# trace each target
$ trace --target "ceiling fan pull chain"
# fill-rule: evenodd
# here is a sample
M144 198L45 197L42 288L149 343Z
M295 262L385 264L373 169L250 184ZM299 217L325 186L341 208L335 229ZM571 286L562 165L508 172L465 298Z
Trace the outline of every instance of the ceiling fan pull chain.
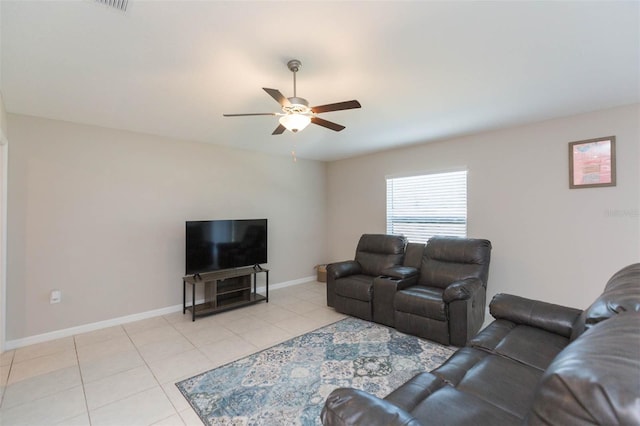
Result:
M297 145L295 139L293 143L293 148L291 152L292 158L292 160L295 164L297 161L297 157L296 153Z

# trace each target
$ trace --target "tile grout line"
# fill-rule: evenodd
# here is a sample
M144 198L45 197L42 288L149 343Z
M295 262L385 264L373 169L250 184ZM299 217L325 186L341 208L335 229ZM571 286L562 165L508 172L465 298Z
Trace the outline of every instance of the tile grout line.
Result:
M11 361L9 364L9 370L7 374L6 382L4 386L2 391L2 395L0 395L0 410L2 410L5 396L6 394L7 389L9 386L9 380L13 366L13 365L15 358L15 351L14 349L11 357Z
M174 415L178 415L183 423L182 417L181 417L177 408L170 397L165 390L160 381L149 364L140 351L137 344L132 339L129 330L128 332L125 326L123 329L128 338L134 347L136 351L144 363L145 366L153 377L157 385L165 396L171 405L175 413L166 417L168 418ZM162 314L161 318L169 325L175 330L182 335L179 330L176 329L172 323L170 323ZM150 389L146 389L126 397L119 400L118 401L122 400L141 393L148 391ZM153 423L157 423L164 419L160 419ZM158 328L156 327L152 327L148 329Z
M124 326L120 325L120 326L137 353L152 376L157 386L158 386L174 409L174 413L166 418L168 418L174 415L178 415L180 417L179 412L166 392L150 366L140 351L137 344L133 340L131 336ZM93 409L93 411L145 392L153 388L148 388L109 402L109 403ZM98 381L111 376L124 373L140 367L136 366L113 374L103 378L94 381ZM88 402L86 398L86 391L85 394L85 401L87 408L87 412L91 426L92 423L91 418L91 410L89 409ZM162 318L175 329L171 323L164 318L164 316L159 316ZM84 381L81 374L81 378L83 385L83 392L84 390ZM160 419L153 423L157 423L165 419ZM78 358L78 365L79 363L79 356ZM155 328L154 326L149 329Z
M91 417L91 412L102 408L110 404L118 402L138 394L148 391L151 388L149 388L137 392L109 402L109 403L96 407L92 410L88 405L88 401L86 397L86 390L85 393L85 400L87 407L87 413L89 418L90 424L92 424ZM144 363L162 390L161 385L153 373L153 372L142 355L139 351L137 346L132 340L129 334L125 328L121 325L117 327L120 327L125 334ZM94 380L95 383L101 380L106 379L115 375L125 373L133 370L140 367L139 366L135 366L112 374L108 376L103 377L99 379ZM82 376L82 371L81 373L81 378L83 386L83 392L85 384ZM78 365L80 364L78 355ZM107 341L112 339L106 339Z
M207 360L211 361L209 357L204 353L200 350L199 346L192 341L183 333L179 329L175 327L175 324L169 321L163 317L171 326L177 332L195 348L197 349L199 353L203 355ZM183 424L187 426L187 423L178 409L160 382L160 387L167 398L173 407L178 417ZM149 365L149 369L156 380L159 384L159 382ZM189 403L189 408L182 411L193 410ZM143 358L146 364L147 361ZM175 386L175 381L172 385ZM183 312L183 317L185 314ZM166 417L168 418L172 416Z
M87 417L89 421L89 425L91 426L92 424L91 414L89 409L87 397L86 392L84 379L81 366L80 367L80 362L77 343L74 334L73 338L74 350L76 356L77 366L79 372L81 385L83 393L86 410Z
M166 418L169 418L176 414L184 424L185 422L178 409L170 396L169 396L164 387L154 372L149 363L142 354L138 346L131 337L130 332L123 327L124 331L133 345L137 352L141 358L157 384L173 408L175 413ZM201 351L200 347L191 340L183 333L171 322L166 319L164 315L159 317L164 318L164 321L182 337L186 340L205 358L209 361L213 362L205 353ZM150 330L158 327L152 327L147 330ZM160 419L156 423L161 421L165 419ZM138 394L144 392L144 391L136 393ZM231 332L235 334L233 331L229 330ZM131 394L127 397L133 396Z

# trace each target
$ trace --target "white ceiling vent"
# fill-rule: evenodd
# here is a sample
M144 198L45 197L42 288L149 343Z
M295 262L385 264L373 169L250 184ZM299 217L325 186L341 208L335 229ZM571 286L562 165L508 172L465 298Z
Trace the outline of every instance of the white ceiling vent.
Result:
M129 0L94 0L97 2L122 11L126 11L128 4Z

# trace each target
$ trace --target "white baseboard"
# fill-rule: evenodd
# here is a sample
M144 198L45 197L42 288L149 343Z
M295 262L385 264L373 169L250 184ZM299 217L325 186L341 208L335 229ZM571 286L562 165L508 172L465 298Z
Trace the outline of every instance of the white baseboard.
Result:
M180 304L167 307L97 322L91 323L69 328L7 341L4 343L4 351L15 349L34 344L40 343L106 328L133 322L181 311L184 307ZM317 280L315 276L311 276L280 283L269 286L269 290L275 290ZM258 292L265 292L265 286L256 288ZM196 303L201 303L205 300L197 300Z
M53 340L110 327L168 314L181 311L183 305L176 305L168 307L139 313L73 327L13 340L9 340L5 342L5 350L10 350L29 345Z
M294 280L284 282L269 286L269 290L275 290L287 287L301 284L316 281L316 275L310 276ZM264 292L266 287L262 286L258 286L257 289L258 292Z

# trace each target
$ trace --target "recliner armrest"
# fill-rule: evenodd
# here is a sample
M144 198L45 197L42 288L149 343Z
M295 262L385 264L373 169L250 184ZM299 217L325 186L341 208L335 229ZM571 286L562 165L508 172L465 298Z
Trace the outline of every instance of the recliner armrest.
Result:
M392 403L360 390L349 388L340 388L333 391L326 400L320 416L324 426L342 425L370 425L403 426L420 426L420 423L410 414L401 408Z
M454 282L446 288L443 294L443 302L450 303L457 300L469 300L477 291L483 287L481 279L475 278L469 278Z
M392 266L394 267L387 268L382 271L382 275L395 279L403 279L410 278L415 276L417 277L419 272L417 268L404 266Z
M350 261L346 261L334 263L327 265L327 274L333 278L336 279L351 275L358 274L362 273L362 269L359 263L355 261L351 260Z
M490 312L493 317L497 319L504 319L517 324L526 325L539 328L568 338L571 336L573 324L580 315L582 311L578 309L563 306L507 294L496 294L490 303Z

